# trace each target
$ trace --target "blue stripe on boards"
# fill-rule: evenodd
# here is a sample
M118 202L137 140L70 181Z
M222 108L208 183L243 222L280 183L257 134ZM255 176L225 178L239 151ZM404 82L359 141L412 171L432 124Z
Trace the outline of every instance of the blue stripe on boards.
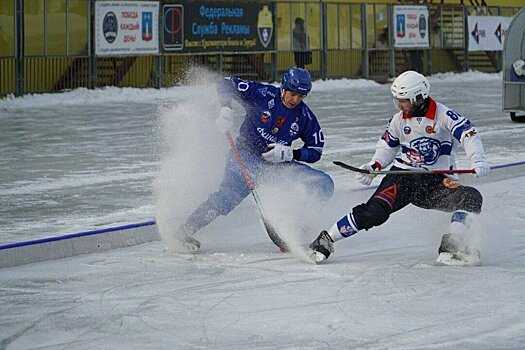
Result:
M87 236L112 232L116 231L149 226L157 224L155 221L148 221L146 222L138 223L121 226L102 229L82 232L60 236L48 237L46 238L33 240L14 243L3 245L0 246L0 250L2 250L20 247L45 243L69 239Z
M520 165L525 165L525 161L518 161L520 162L516 162L504 164L493 166L490 167L492 170L497 169L509 167Z

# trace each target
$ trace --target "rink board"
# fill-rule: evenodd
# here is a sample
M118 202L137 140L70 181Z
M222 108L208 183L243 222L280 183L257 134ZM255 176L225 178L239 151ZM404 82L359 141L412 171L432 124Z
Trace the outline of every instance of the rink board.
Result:
M84 254L131 246L154 241L160 240L156 225L154 221L148 221L148 222L84 232L10 244L0 246L0 268L16 266L79 255Z

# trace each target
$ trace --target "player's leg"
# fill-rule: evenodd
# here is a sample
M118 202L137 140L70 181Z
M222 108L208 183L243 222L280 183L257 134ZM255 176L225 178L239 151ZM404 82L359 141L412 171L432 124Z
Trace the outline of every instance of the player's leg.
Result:
M176 239L189 251L197 251L200 247L200 242L193 237L195 233L213 221L218 215L226 215L230 212L245 198L249 195L250 191L241 173L234 167L230 166L226 168L223 180L220 185L218 191L212 193L208 199L193 211L184 224L179 229L176 235Z
M406 176L394 175L388 175L382 181L378 188L366 203L361 204L354 207L351 212L341 218L328 230L322 231L319 235L309 246L313 251L314 259L319 262L329 257L334 250L332 245L337 241L349 237L361 230L367 230L375 226L378 226L386 222L392 213L399 210L410 203L410 195L412 192L412 179Z
M481 194L477 189L467 186L462 186L458 183L448 178L432 178L426 183L421 185L427 189L433 189L418 196L414 204L424 208L435 209L447 212L452 212L451 221L450 225L447 231L443 236L438 252L439 256L437 261L445 263L459 265L470 265L479 263L480 257L479 251L473 247L469 240L469 232L474 215L480 213L483 199ZM427 183L431 181L435 183Z

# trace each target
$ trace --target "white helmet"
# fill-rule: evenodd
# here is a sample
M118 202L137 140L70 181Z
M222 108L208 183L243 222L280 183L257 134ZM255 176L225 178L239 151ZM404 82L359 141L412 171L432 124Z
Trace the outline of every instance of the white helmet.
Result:
M392 94L395 99L401 99L410 100L411 103L414 104L418 101L426 99L429 95L430 85L428 81L424 76L417 72L413 71L406 71L397 77L392 84L391 89Z
M514 71L518 77L525 77L525 61L520 59L521 60L518 60L513 63L513 67Z

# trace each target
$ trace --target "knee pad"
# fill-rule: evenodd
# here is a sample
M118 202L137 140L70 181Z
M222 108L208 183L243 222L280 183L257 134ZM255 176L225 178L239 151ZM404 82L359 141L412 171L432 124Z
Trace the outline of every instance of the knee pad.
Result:
M353 209L352 213L356 222L358 229L363 229L367 230L375 226L378 226L382 224L387 221L390 215L389 211L382 205L377 201L372 199L365 203L357 206Z
M464 211L475 213L480 213L482 206L483 198L480 192L476 189L472 187L465 186L461 187L462 193L460 202L457 209L466 210Z

